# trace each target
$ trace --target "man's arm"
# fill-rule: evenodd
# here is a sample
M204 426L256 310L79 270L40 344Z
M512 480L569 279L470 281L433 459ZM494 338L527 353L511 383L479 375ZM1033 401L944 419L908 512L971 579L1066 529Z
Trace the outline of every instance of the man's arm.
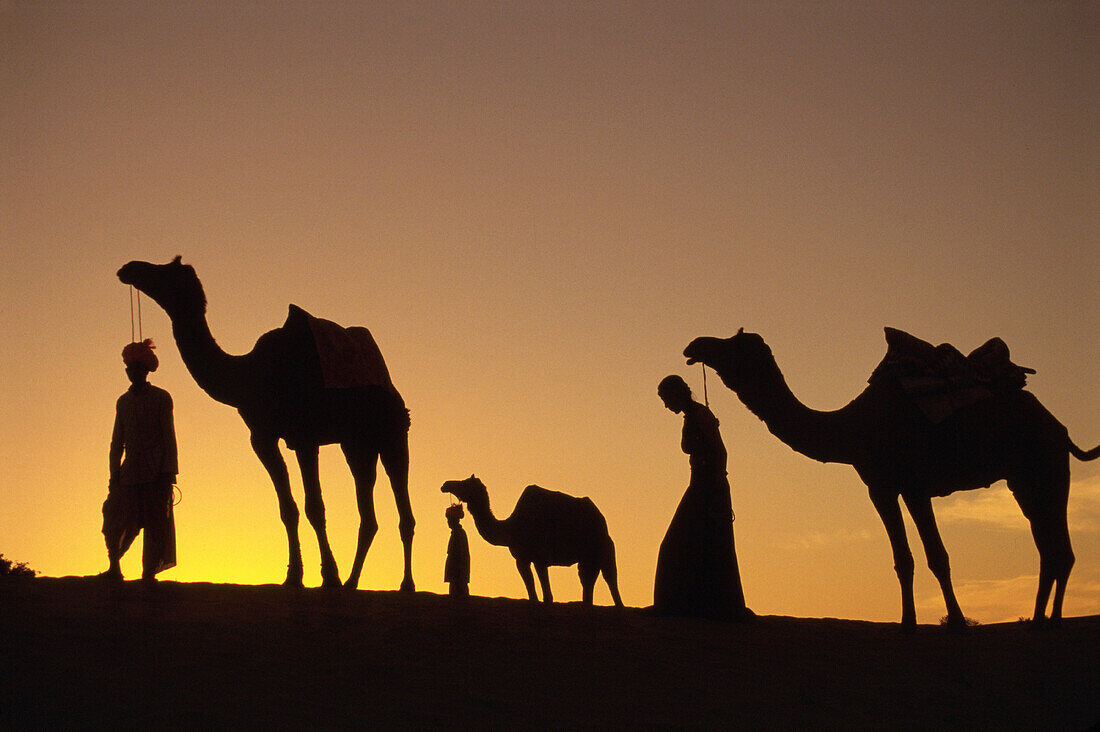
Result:
M116 412L113 429L109 452L109 486L113 486L117 481L120 473L122 458L124 450L124 434L122 421L118 406L116 404Z
M165 439L164 453L164 461L161 472L163 476L170 477L173 484L178 473L178 464L177 443L174 429L173 408L173 403L170 395L165 391L165 405L162 411L162 419L161 432Z

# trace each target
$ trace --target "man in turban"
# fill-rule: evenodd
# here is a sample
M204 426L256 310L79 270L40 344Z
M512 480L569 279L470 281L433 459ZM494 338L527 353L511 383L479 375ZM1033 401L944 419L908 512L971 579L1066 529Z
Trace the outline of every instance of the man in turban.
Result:
M110 462L109 494L103 506L103 529L110 565L103 577L121 581L120 560L140 531L144 529L142 580L154 583L158 572L176 565L174 518L172 512L172 495L177 473L177 448L173 420L173 402L168 392L149 383L146 377L159 366L152 340L129 344L123 349L122 356L131 386L118 400L109 456Z

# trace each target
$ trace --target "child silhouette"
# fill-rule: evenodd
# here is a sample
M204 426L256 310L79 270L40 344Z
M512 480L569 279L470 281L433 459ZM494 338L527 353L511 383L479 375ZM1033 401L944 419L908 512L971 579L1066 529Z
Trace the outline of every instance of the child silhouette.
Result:
M457 597L469 597L468 585L470 576L470 559L467 536L460 522L464 515L463 506L459 503L448 507L445 513L451 533L448 545L444 580L449 583L449 595Z

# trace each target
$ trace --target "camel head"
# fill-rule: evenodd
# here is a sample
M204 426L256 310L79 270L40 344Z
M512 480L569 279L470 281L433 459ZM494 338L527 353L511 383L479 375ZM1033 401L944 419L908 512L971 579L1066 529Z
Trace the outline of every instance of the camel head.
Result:
M746 333L742 327L735 336L725 339L710 337L700 337L693 340L683 352L688 364L702 363L712 368L730 389L736 391L747 381L758 377L762 370L769 364L775 364L770 349L759 334Z
M206 299L201 283L191 265L182 264L180 256L176 256L171 263L158 265L140 261L132 261L123 266L117 274L121 282L133 286L156 302L173 318L179 315L205 313Z
M472 475L468 479L446 481L441 488L441 492L454 494L460 501L467 503L488 503L487 487L479 479Z

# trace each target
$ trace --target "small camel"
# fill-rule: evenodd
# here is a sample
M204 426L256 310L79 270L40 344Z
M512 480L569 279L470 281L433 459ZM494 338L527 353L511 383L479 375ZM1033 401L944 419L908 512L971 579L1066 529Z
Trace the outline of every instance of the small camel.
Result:
M318 468L319 445L340 444L354 478L360 521L356 552L346 586L353 589L357 586L367 552L378 528L374 510L373 493L379 459L389 478L399 513L399 529L404 548L404 573L401 590L414 591L410 557L415 523L408 494L408 447L409 413L390 376L374 340L366 328L345 328L312 316L292 304L284 326L261 335L251 353L238 356L226 354L214 340L207 322L205 293L195 271L178 257L164 266L134 260L118 270L119 279L149 296L168 313L181 357L197 384L213 399L236 408L249 429L252 447L274 484L288 540L289 558L285 586L303 586L302 554L298 536L299 511L291 493L288 471L278 444L281 438L297 454L305 495L305 513L316 534L321 555L323 587L339 586L339 572L328 541Z
M1074 560L1067 524L1067 507L1070 482L1069 455L1085 461L1100 457L1100 447L1084 452L1071 441L1067 430L1032 394L1021 388L992 391L989 397L968 404L935 423L929 420L893 380L872 378L867 388L846 406L831 412L816 411L802 404L790 390L767 344L759 335L742 331L730 338L696 337L683 352L689 364L701 362L715 370L721 379L776 437L798 452L818 461L851 464L868 487L870 497L888 533L902 596L902 628L911 629L917 624L913 591L914 563L898 502L900 496L915 523L930 568L940 584L946 605L949 626L965 628L966 622L953 591L948 556L936 525L931 498L987 486L1004 478L1030 524L1040 558L1039 584L1033 616L1034 624L1043 624L1046 605L1055 584L1050 623L1059 624L1066 585ZM888 341L902 332L887 328Z
M533 563L540 580L545 604L553 601L548 572L548 566L570 566L577 563L583 593L583 604L593 604L593 592L598 575L602 572L616 606L623 607L618 589L614 543L609 535L604 516L588 497L578 498L532 485L525 488L511 515L503 520L496 519L491 511L487 489L479 479L472 475L469 479L446 481L440 491L452 494L467 504L479 533L490 544L508 547L514 558L531 600L538 602L531 567Z

